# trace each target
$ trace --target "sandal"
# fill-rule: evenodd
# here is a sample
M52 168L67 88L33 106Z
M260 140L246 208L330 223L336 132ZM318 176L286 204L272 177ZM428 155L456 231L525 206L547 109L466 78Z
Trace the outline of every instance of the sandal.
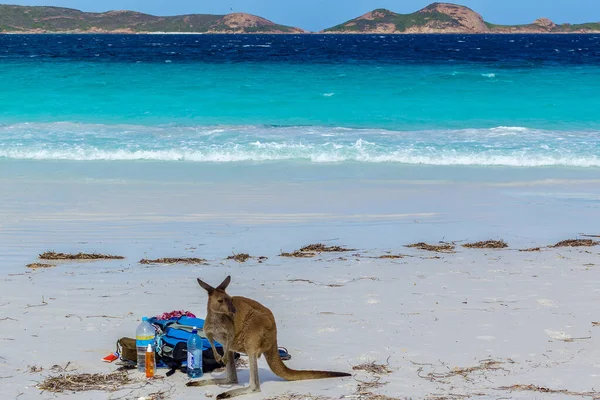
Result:
M281 360L290 360L291 358L291 356L288 351L285 347L279 347L278 349Z

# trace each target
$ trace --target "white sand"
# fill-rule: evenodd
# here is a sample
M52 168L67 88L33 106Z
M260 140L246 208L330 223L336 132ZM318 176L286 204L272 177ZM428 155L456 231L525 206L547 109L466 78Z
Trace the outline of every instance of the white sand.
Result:
M358 381L372 381L378 376L351 368L363 362L389 363L392 373L381 376L381 385L370 392L403 398L554 399L583 398L562 393L512 392L498 388L518 384L585 393L597 389L600 372L598 332L591 322L600 321L597 304L600 297L600 248L547 248L539 252L517 252L517 248L549 244L594 230L598 220L597 188L573 181L509 186L494 184L413 183L366 180L356 183L304 182L302 186L204 184L200 182L171 182L93 179L53 179L27 176L19 180L3 179L0 227L0 378L3 399L56 399L55 393L41 392L35 385L53 374L52 365L66 366L73 373L111 372L117 367L99 360L113 350L117 338L133 335L140 316L187 308L203 318L207 294L196 284L196 276L216 285L229 273L233 278L229 293L254 298L272 309L278 323L280 345L287 347L293 357L287 366L355 372L351 378L286 383L272 374L264 361L260 360L262 392L245 399L261 399L290 392L340 398L370 398L356 396ZM134 399L163 389L174 399L210 398L227 388L186 388L183 373L147 384L141 375L130 373L143 382L113 393L99 392L68 393L74 399ZM61 262L55 268L31 271L25 268L42 250L103 252L127 256L121 261ZM402 247L416 241L499 239L506 239L511 247L501 250L469 250L458 247L456 254L438 254ZM318 241L358 248L357 253L321 255L312 259L286 259L277 254ZM142 257L207 257L209 266L142 266L136 262ZM501 369L474 371L463 375L445 376L456 368L476 367L486 360L497 360ZM269 257L266 263L222 261L234 251ZM413 256L396 260L371 259L388 251ZM240 372L241 384L248 384L248 371ZM29 372L31 366L44 368L41 372ZM371 190L360 194L355 187Z

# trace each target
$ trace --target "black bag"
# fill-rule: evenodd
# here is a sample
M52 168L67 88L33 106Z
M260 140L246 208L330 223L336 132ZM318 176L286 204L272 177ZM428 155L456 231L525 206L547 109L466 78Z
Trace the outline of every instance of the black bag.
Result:
M166 375L169 376L173 374L178 369L185 373L187 372L187 367L182 364L187 364L187 342L179 341L173 347L170 343L163 340L162 347L158 350L157 359L161 361L170 368ZM202 369L204 373L212 372L214 370L224 366L217 362L214 356L213 350L210 348L208 349L203 349L202 356ZM216 347L217 353L223 356L224 352L222 347ZM240 353L234 353L234 360L240 357Z

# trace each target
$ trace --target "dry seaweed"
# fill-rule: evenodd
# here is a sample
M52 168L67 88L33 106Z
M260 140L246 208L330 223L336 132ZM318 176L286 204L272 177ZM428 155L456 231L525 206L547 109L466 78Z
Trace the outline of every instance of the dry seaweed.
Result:
M554 245L550 246L551 247L555 248L560 247L589 247L594 246L600 243L591 239L567 239L569 240L564 240L559 242Z
M378 364L377 364L373 361L374 362L364 363L360 364L352 367L353 370L359 370L368 372L376 374L388 374L392 372L393 371L388 368L388 365Z
M530 384L526 385L518 384L498 388L499 390L520 391L530 391L544 393L558 394L562 394L572 396L592 397L594 399L600 399L600 392L593 391L589 392L575 392L563 389L551 389L546 387L542 387L535 385Z
M234 252L234 254L227 257L226 259L229 260L234 260L241 263L246 262L248 259L253 258L249 254L245 253L239 253L235 254Z
M541 248L539 247L531 247L533 248L519 249L520 252L536 252L541 251Z
M62 374L46 378L42 383L38 385L39 389L55 393L60 393L66 391L78 392L96 390L108 391L110 392L122 389L123 385L129 384L134 382L129 376L127 372L114 372L109 374Z
M381 382L381 377L376 375L372 380L368 381L364 381L354 378L358 383L357 387L355 390L353 397L360 399L367 399L392 400L393 398L382 395L374 394L371 390L379 388L387 384L389 382Z
M340 246L327 246L321 243L312 244L302 247L297 251L304 252L318 252L316 253L325 252L340 252L355 251L356 249L345 248Z
M379 364L374 363L376 362L364 363L353 367L353 370L357 370L369 372L376 375L371 379L373 380L365 381L356 378L354 378L358 383L357 388L351 397L361 400L403 400L396 397L391 397L386 395L373 393L372 390L382 387L389 382L381 382L382 375L386 375L392 372L388 367L389 363L389 357L387 365ZM402 399L407 400L407 397Z
M401 259L405 257L405 255L399 254L384 254L386 255L381 255L376 258L383 259Z
M171 393L163 391L159 391L157 392L151 393L147 396L143 397L143 399L148 400L165 400L169 398L170 394Z
M370 392L367 392L363 393L358 393L358 399L371 400L409 400L408 398L404 398L392 397L385 395L379 394L375 394Z
M185 264L201 264L206 262L206 259L196 258L160 258L158 259L143 259L138 262L141 264L174 264L178 263Z
M315 257L317 253L301 252L297 250L291 253L285 252L280 253L280 257L287 257L302 258L306 258Z
M484 360L480 362L480 365L476 366L469 367L463 368L457 367L453 369L449 372L449 375L452 376L460 375L465 377L470 374L474 372L488 370L497 370L504 369L500 366L504 363L503 362L492 360Z
M38 258L45 260L88 260L111 259L124 259L124 256L119 256L106 254L90 253L79 253L75 254L63 253L59 253L51 251L41 253Z
M52 264L40 263L32 263L30 265L29 263L26 267L31 269L50 268L54 267L56 266Z
M355 393L359 395L363 395L372 394L371 391L372 389L379 388L388 383L386 382L381 382L381 377L377 375L373 380L369 381L362 381L355 378L359 383L355 392Z
M411 244L405 246L405 247L421 249L422 250L432 251L437 252L454 253L455 245L451 243L440 242L440 244L435 245L429 244L422 242Z
M507 243L506 243L502 240L489 240L485 241L481 241L472 243L468 243L461 245L466 248L485 249L497 249L504 248L508 247Z
M287 394L283 394L269 397L264 399L265 400L334 400L330 397L322 396L308 395L292 393L285 393Z
M503 369L502 365L504 362L488 359L480 361L479 365L470 367L457 367L453 368L447 372L443 373L430 372L425 375L421 375L422 369L420 367L417 371L418 376L432 381L435 381L439 379L445 379L450 378L456 376L461 376L467 378L471 373L483 371L494 371ZM509 359L508 360L511 364L513 361Z
M268 397L263 400L334 400L334 398L325 396L317 395L303 394L289 393L278 395ZM375 394L369 391L361 391L361 384L359 384L359 387L355 393L350 396L345 396L347 397L359 400L407 400L407 398L402 398L392 397L384 395L379 394Z
M303 247L290 253L288 252L283 252L279 255L282 257L308 258L313 257L317 255L317 253L330 252L342 252L355 251L356 249L345 248L340 246L327 246L321 243L311 244Z

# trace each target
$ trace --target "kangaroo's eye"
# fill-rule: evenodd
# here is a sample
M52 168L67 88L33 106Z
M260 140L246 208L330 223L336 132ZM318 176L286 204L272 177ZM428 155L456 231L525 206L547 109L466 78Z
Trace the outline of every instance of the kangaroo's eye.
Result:
M221 299L217 301L220 303L223 303L223 300Z

